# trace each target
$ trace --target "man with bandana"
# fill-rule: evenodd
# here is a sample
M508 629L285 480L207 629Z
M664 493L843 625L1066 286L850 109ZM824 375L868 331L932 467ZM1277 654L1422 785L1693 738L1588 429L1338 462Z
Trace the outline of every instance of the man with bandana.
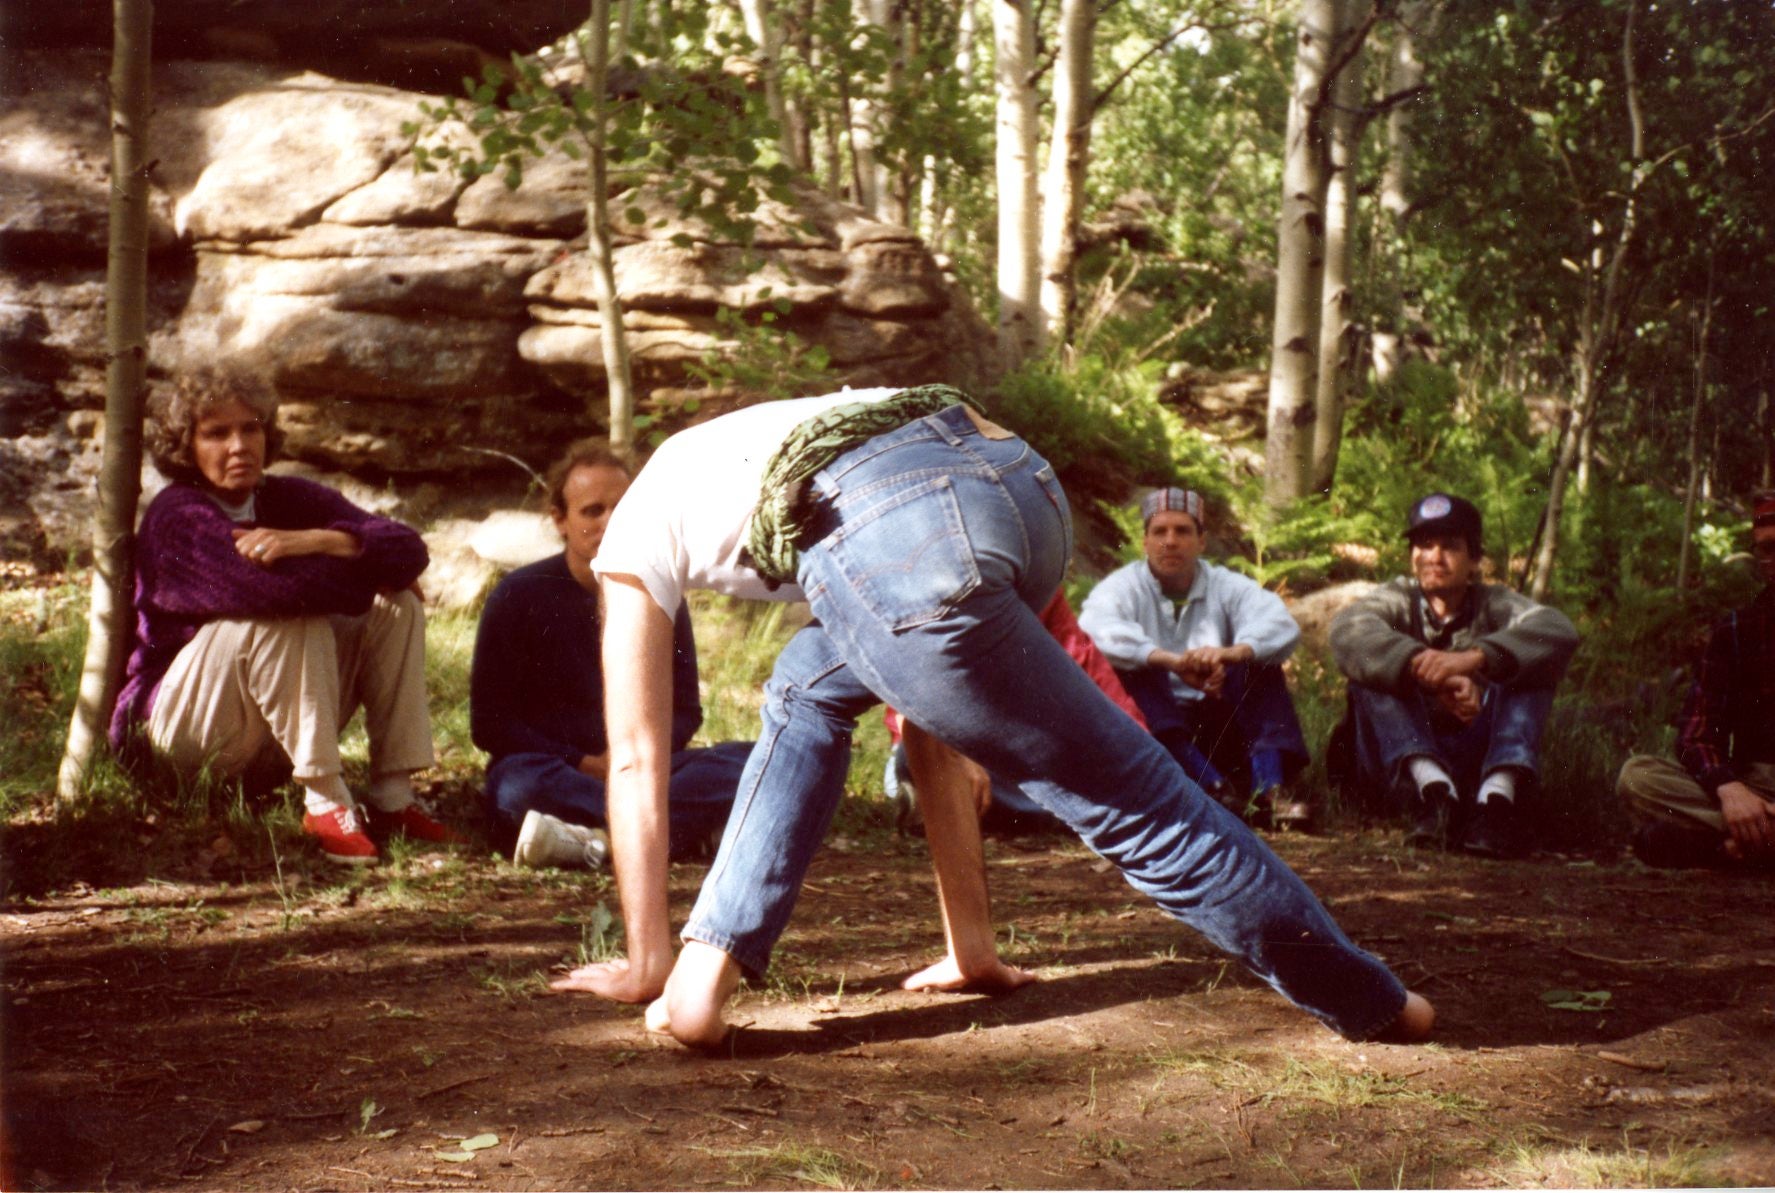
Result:
M1412 814L1412 843L1457 848L1483 856L1512 857L1524 848L1518 796L1537 778L1539 742L1557 684L1579 639L1568 617L1500 584L1488 584L1481 579L1482 519L1477 507L1457 496L1435 492L1412 504L1406 529L1413 575L1386 582L1339 613L1330 630L1331 649L1347 680L1358 782L1388 792Z
M1144 558L1111 573L1094 589L1082 607L1079 624L1110 661L1156 737L1208 793L1253 823L1304 829L1311 820L1311 807L1286 786L1309 760L1304 738L1281 668L1298 643L1301 631L1279 597L1245 576L1200 558L1207 544L1204 499L1195 491L1166 487L1147 494L1142 504Z
M1676 762L1649 756L1630 757L1618 778L1617 791L1635 822L1634 853L1648 865L1666 868L1706 866L1775 865L1775 492L1763 492L1753 499L1753 556L1766 585L1752 603L1716 622L1677 726Z

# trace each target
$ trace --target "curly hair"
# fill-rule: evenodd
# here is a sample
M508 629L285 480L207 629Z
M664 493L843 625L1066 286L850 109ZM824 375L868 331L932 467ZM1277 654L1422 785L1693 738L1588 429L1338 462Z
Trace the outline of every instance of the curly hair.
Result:
M625 458L597 439L583 439L571 444L564 455L550 468L546 478L549 508L555 515L566 516L565 484L570 476L578 468L607 467L616 469L632 480L634 476L633 467Z
M159 389L149 400L144 443L156 468L172 482L202 483L193 450L195 431L202 418L227 402L238 402L258 416L266 431L266 465L275 459L284 439L276 421L278 402L270 388L254 377L202 368L182 373L171 386Z

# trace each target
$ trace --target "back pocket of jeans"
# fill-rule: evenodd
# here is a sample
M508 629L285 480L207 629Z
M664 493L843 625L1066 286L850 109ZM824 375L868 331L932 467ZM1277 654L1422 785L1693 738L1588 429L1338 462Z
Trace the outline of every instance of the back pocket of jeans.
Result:
M938 475L886 496L858 512L841 511L839 531L825 541L831 563L861 599L890 629L899 630L936 619L979 586L980 577L950 477Z

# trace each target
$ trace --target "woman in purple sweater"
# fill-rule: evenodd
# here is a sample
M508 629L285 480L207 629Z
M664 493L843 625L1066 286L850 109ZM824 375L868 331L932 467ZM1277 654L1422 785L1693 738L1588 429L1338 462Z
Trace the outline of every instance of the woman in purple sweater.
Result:
M112 745L122 753L145 742L182 771L237 775L286 760L307 798L303 825L329 860L362 866L379 860L375 838L395 833L443 843L457 839L417 802L409 777L434 763L424 679L424 616L416 582L429 557L420 535L403 524L370 514L322 484L263 471L280 444L274 396L252 379L195 371L151 401L146 443L156 466L172 483L151 502L138 531L135 573L136 636L111 726ZM371 784L361 806L342 780L339 731L362 704L370 743Z

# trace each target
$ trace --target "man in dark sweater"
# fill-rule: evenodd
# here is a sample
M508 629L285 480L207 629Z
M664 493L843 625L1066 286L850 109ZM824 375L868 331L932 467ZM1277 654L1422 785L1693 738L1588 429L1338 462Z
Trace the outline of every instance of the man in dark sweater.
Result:
M1634 756L1624 765L1616 788L1637 825L1633 851L1648 865L1666 867L1775 863L1775 492L1758 494L1753 503L1753 554L1766 586L1752 603L1716 622L1678 723L1677 762L1650 756Z
M502 581L488 600L478 631L471 681L471 730L475 744L492 756L485 787L492 834L501 844L515 840L514 860L529 866L599 865L607 853L605 795L608 763L597 586L590 568L609 516L632 479L621 461L598 445L575 447L551 473L550 510L565 551L516 570ZM672 761L668 803L672 853L683 857L703 849L726 821L752 743L729 742L706 748L687 748L702 721L694 640L687 608L678 609L674 627Z
M1521 850L1517 789L1538 773L1538 745L1556 685L1578 643L1577 631L1563 614L1501 585L1483 583L1480 577L1482 522L1478 509L1460 497L1435 492L1412 505L1407 530L1413 574L1382 585L1338 614L1331 627L1331 648L1347 680L1359 782L1404 795L1414 816L1411 838L1420 844L1455 844L1478 855L1509 856Z

